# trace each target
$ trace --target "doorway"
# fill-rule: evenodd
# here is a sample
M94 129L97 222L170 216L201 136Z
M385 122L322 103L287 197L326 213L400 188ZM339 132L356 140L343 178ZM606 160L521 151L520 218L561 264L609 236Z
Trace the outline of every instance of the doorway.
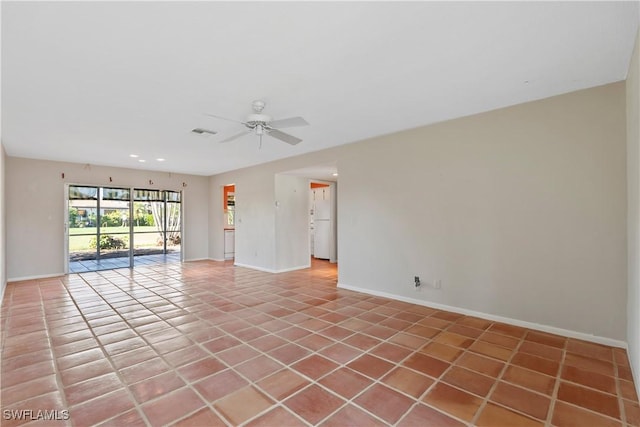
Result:
M235 257L235 241L236 209L235 184L228 184L223 187L223 202L224 224L223 230L224 236L224 260L233 260Z
M337 189L336 182L313 180L310 180L309 207L310 241L310 254L312 259L327 260L333 263L337 263Z
M300 236L301 239L306 239L307 253L311 264L314 260L327 259L331 263L338 263L338 169L336 163L322 165L310 166L304 168L286 171L280 174L297 177L305 182L306 190L305 194L308 194L308 207L303 214L308 225L307 231L304 236ZM320 215L316 215L316 209L315 200L322 199L325 206L321 207ZM321 253L316 253L316 237L321 234L324 236L320 238Z
M66 219L67 271L71 273L130 267L141 264L164 263L170 261L180 261L181 256L182 216L181 193L175 191L76 185L67 185Z

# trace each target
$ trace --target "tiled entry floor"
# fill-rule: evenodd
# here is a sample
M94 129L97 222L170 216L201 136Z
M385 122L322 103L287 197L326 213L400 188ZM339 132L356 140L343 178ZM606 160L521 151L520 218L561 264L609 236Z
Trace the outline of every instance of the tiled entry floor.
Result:
M93 260L73 261L69 262L69 273L83 273L93 271L121 268L129 268L129 257L117 257L115 258L106 258L99 260ZM140 255L134 257L134 266L146 266L174 262L180 262L181 258L180 252L172 252L174 253L150 255Z
M499 426L534 425L615 426L640 424L640 411L625 351L405 303L336 289L336 269L328 263L314 262L314 269L274 275L235 267L229 263L207 261L75 274L59 278L8 284L2 310L2 427L22 424L14 415L36 417L38 410L70 410L69 423L77 426L98 425L256 425L275 426L306 425Z

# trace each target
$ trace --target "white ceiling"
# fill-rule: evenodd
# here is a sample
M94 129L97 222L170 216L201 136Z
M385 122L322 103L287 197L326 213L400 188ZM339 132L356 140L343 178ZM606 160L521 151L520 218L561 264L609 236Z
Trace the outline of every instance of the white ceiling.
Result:
M209 175L466 115L625 79L639 21L638 2L447 2L2 2L2 141L9 155L14 156ZM266 137L260 150L255 135L224 144L216 142L241 130L236 124L207 117L206 112L243 120L255 98L267 101L265 112L277 118L302 115L312 126L286 130L305 140L295 147ZM198 126L220 132L208 138L189 132ZM128 155L137 154L148 161L142 164Z
M333 164L328 165L317 165L300 169L292 170L284 172L282 174L301 177L306 178L317 181L323 181L338 182L338 173L337 166Z

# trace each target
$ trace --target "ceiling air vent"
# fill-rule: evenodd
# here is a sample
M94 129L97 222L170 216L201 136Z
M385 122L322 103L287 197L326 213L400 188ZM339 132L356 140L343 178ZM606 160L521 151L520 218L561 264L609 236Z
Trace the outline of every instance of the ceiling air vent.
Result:
M193 133L202 134L209 134L214 135L218 132L212 130L201 128L196 128L192 130Z

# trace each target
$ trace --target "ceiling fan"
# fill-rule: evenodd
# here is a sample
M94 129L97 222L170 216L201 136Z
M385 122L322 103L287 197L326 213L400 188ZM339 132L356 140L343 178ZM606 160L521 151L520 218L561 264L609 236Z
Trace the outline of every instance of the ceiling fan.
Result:
M296 145L303 140L279 130L283 128L307 126L310 124L301 117L292 117L278 120L274 120L268 115L262 113L266 103L260 99L252 102L253 113L248 115L244 122L211 114L206 114L209 116L241 124L248 128L241 132L218 142L223 143L232 141L249 133L254 133L260 137L260 148L262 144L262 135L267 135L292 145Z

